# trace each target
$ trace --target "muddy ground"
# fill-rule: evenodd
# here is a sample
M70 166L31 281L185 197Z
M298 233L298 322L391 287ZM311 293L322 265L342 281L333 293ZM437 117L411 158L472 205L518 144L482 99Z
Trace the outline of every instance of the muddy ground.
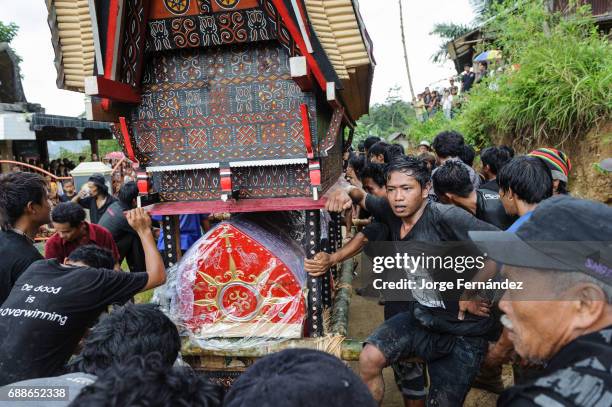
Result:
M383 322L383 307L379 305L377 299L362 297L353 293L350 309L349 318L349 332L348 337L361 339L367 337L372 332L374 328ZM403 400L395 384L391 367L384 370L384 378L386 385L383 407L403 407ZM497 395L478 389L472 389L468 395L464 406L471 407L484 407L495 406ZM504 382L506 386L511 385L511 371L508 366L504 371ZM353 289L363 286L359 271L359 267L357 267L358 274L353 281ZM351 362L350 364L354 371L358 372L357 362Z

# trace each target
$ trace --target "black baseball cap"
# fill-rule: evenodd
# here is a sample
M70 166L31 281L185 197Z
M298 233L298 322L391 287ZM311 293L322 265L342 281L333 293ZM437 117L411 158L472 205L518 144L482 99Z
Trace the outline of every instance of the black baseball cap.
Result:
M539 269L582 272L612 285L612 208L597 202L573 198L566 195L560 195L542 201L534 211L530 219L514 232L496 232L470 231L469 236L488 257L500 263L512 266Z

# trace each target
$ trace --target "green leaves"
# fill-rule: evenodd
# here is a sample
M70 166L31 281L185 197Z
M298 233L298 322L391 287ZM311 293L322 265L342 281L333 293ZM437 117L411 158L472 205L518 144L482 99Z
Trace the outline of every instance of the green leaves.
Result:
M6 25L0 21L0 42L5 42L10 43L15 36L17 35L19 28L15 23L10 23Z

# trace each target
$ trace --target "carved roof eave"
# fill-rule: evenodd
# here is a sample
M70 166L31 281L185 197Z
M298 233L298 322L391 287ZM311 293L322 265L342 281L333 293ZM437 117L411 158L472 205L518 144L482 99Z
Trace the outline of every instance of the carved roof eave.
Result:
M84 92L84 78L92 75L94 66L94 44L89 4L89 0L45 0L48 11L48 22L51 32L55 58L54 62L57 72L57 88L80 92Z

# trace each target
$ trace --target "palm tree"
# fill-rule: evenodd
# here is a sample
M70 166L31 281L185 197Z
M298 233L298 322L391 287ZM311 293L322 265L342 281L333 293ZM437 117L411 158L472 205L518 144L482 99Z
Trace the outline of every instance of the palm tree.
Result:
M430 35L438 35L443 41L438 50L433 54L431 58L434 63L439 63L444 61L449 58L448 51L448 45L451 41L468 33L473 29L471 26L451 23L436 23L433 29L430 33Z
M476 16L473 22L467 25L451 23L439 23L435 24L433 29L429 35L438 35L443 41L438 50L431 57L432 61L436 63L442 62L449 58L448 51L448 44L453 40L466 34L484 23L493 14L495 5L503 2L503 0L470 0L470 3Z
M405 65L408 78L411 95L411 100L414 100L415 98L411 76L410 71L408 58L407 53L405 37L404 30L403 16L402 1L398 0L400 12L400 21L401 35L404 54Z

